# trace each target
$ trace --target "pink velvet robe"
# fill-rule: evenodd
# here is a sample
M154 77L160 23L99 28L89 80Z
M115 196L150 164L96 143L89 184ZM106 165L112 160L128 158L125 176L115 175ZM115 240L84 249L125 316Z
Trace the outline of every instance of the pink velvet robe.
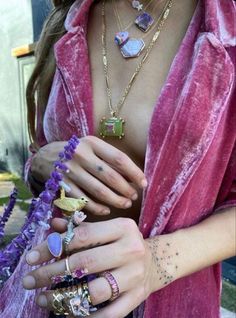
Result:
M174 231L196 224L218 209L236 205L236 113L235 90L235 29L236 21L234 0L200 0L185 36L173 61L167 78L153 112L149 132L145 163L145 172L149 185L144 194L139 227L145 238ZM55 47L57 67L44 121L44 127L38 126L38 135L41 145L57 140L67 140L73 133L83 136L93 133L93 103L89 59L86 38L87 17L92 0L77 0L70 10L65 25L68 31L58 42ZM150 296L135 312L135 318L219 318L221 274L218 264L184 278L178 280ZM34 291L24 291L19 283L14 284L15 279L28 270L28 266L22 260L15 273L9 280L1 294L1 318L25 318L31 316L42 318L47 317L47 313L34 305ZM13 286L16 299L8 293L9 286ZM9 311L10 298L15 303ZM43 233L37 239L42 239Z

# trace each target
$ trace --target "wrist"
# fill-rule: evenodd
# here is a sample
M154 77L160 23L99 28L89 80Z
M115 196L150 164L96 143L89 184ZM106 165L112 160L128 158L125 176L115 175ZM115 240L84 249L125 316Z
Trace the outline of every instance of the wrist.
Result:
M162 235L147 239L148 246L152 255L152 265L151 286L152 292L156 291L166 286L177 279L180 278L183 272L183 265L181 259L181 251L180 244L182 237L180 231L175 231L177 232Z

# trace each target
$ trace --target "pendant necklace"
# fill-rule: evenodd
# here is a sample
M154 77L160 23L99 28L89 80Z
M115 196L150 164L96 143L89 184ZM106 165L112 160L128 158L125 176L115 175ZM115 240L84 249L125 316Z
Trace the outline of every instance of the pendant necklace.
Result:
M133 20L128 26L124 27L118 12L118 10L115 3L115 0L112 0L112 3L114 12L116 19L117 26L119 30L115 37L115 42L119 47L121 53L124 58L134 58L140 56L145 47L145 45L144 38L149 34L145 34L142 38L131 38L129 37L129 33L127 30L134 24ZM153 27L155 28L159 23L164 11L165 11L165 6L164 9L161 13ZM145 8L145 10L146 10L153 0L151 0ZM140 17L141 16L138 16L135 21ZM145 11L144 13L141 14L145 14ZM137 26L136 22L135 23Z
M125 89L123 94L121 98L118 102L115 108L113 108L112 103L112 97L108 69L107 47L106 40L106 30L105 7L105 0L103 0L102 5L102 57L105 79L107 96L108 100L108 106L110 111L111 117L108 118L104 117L101 119L100 124L99 133L102 138L111 137L115 137L121 139L124 137L124 126L125 122L123 118L119 117L120 110L124 104L133 84L143 65L147 59L154 45L159 37L160 33L169 14L171 7L173 3L173 0L168 0L163 11L157 30L154 35L147 48L144 55L136 67L135 71L131 77L129 82Z
M115 42L120 48L121 53L124 58L138 57L145 47L145 44L142 38L130 38L129 36L129 32L127 31L134 23L133 21L130 23L125 28L122 24L121 20L119 16L117 7L116 6L115 0L112 0L112 4L114 13L116 18L117 25L119 30L115 37ZM150 6L153 1L154 0L150 0L146 7L145 6L145 10Z
M135 23L136 25L141 31L146 32L150 29L154 22L154 20L150 14L146 12L146 7L143 11L143 4L142 4L137 0L132 0L132 7L137 10L142 12L140 15L139 14L135 20Z

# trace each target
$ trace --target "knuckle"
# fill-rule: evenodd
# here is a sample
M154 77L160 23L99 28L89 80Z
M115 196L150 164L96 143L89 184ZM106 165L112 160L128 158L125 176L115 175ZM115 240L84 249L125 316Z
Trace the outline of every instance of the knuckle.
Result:
M78 258L79 260L79 266L82 268L89 270L90 272L94 269L96 264L95 261L94 257L92 255L86 254L80 254Z
M116 185L117 183L117 176L114 172L110 171L107 171L105 174L106 181L110 183L108 184Z
M127 156L123 153L122 152L118 152L115 156L114 160L116 165L116 166L121 167L123 167L127 160Z
M127 218L119 218L118 220L120 224L121 227L125 230L130 231L128 232L132 231L132 232L137 230L137 225L133 219Z
M139 239L135 239L135 240L130 241L128 245L127 243L127 253L136 257L140 258L144 257L145 253L145 249L143 244L142 243Z
M75 229L76 235L76 241L83 244L87 242L90 236L89 231L89 226L86 226L88 225L82 223L80 226Z
M94 142L96 142L96 137L91 135L89 135L84 137L83 136L82 141L85 142L90 145L93 145Z
M99 187L95 188L94 192L95 196L101 200L103 200L103 201L107 199L107 191L102 187Z

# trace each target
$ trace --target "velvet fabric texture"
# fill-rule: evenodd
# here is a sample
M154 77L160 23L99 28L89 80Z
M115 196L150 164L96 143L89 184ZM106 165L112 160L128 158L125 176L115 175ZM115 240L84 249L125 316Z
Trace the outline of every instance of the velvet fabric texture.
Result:
M235 23L235 4L233 0L199 0L198 4L185 36L173 61L160 95L154 108L149 131L145 162L145 172L148 182L148 187L144 193L139 227L145 238L171 232L194 225L213 213L217 210L236 205L236 118L235 85ZM89 59L86 38L88 15L92 0L77 0L69 12L65 25L68 32L55 44L55 52L57 67L43 125L38 127L38 137L41 145L58 140L68 140L73 133L82 136L93 134L93 101ZM221 276L220 265L217 264L174 282L161 290L154 293L135 310L135 318L219 318ZM26 291L22 288L20 280L24 273L29 270L23 259L15 272L1 292L0 305L0 317L19 318L32 316L42 318L47 317L47 312L40 309L34 304L35 291Z

